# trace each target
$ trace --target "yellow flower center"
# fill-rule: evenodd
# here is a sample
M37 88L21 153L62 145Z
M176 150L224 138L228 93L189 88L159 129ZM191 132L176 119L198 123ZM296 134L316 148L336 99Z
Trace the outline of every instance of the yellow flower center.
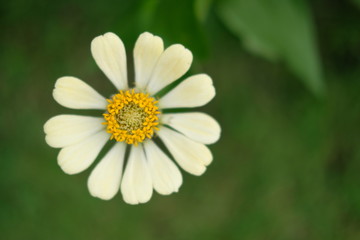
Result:
M151 139L154 134L154 131L159 129L155 126L159 124L157 115L160 114L155 99L149 96L149 94L137 93L133 90L128 90L124 92L121 91L110 99L107 99L108 103L107 108L107 113L103 114L105 121L103 124L107 125L106 129L111 135L110 139L114 139L117 141L124 141L128 144L132 144L136 145L142 142L147 138Z

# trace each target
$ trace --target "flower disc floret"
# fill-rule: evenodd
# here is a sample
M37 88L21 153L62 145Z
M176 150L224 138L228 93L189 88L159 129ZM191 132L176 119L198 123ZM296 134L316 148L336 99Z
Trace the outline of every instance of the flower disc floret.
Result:
M122 91L114 95L111 99L107 99L108 104L107 107L107 113L103 114L105 121L103 124L107 125L106 129L111 135L110 139L114 139L117 141L123 141L127 143L136 145L142 142L147 138L151 139L154 135L154 131L158 129L159 119L157 115L161 113L156 105L158 101L156 101L153 97L149 97L149 94L145 94L141 92L137 93L133 88L132 90Z

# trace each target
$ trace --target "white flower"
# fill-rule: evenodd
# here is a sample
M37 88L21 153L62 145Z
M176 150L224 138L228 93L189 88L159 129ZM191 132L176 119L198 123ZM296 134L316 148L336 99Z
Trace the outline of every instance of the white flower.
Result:
M165 195L177 192L182 183L182 176L176 164L150 139L157 135L167 148L178 165L186 171L194 175L202 175L212 160L212 154L204 144L211 144L217 141L220 135L220 126L211 116L199 112L177 113L162 113L162 109L199 107L209 102L216 94L210 77L205 74L194 75L184 80L175 88L159 99L155 99L154 95L187 72L192 62L192 53L180 44L172 45L164 50L162 38L146 32L139 36L134 49L135 85L131 90L128 85L125 47L119 37L112 33L107 33L94 39L91 44L91 52L97 64L118 90L110 99L106 99L80 79L73 77L62 77L57 80L53 92L54 99L64 107L75 109L98 109L106 111L102 116L95 117L75 115L58 115L48 120L44 126L46 141L51 147L62 148L58 156L58 163L65 173L74 174L84 171L92 164L110 137L115 143L93 170L88 180L88 187L92 196L107 200L113 198L120 188L125 202L132 204L145 203L151 199L153 188L159 193ZM130 154L124 169L126 145L130 145Z

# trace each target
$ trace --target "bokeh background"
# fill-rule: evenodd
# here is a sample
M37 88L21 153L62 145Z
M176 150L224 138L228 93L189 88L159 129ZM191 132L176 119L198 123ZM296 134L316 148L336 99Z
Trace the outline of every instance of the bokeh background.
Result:
M360 0L222 0L191 0L75 1L13 0L0 2L0 190L0 239L168 239L177 240L200 239L285 239L360 239ZM132 49L139 34L146 30L164 38L166 46L180 42L194 53L194 62L188 75L203 72L212 76L218 94L212 102L199 110L210 113L220 122L223 131L220 141L210 147L214 155L214 161L203 176L197 177L184 173L184 182L179 193L166 197L155 194L149 203L132 207L124 203L120 194L110 201L104 201L91 197L86 186L87 177L94 166L79 175L65 175L57 165L56 159L58 151L47 146L44 140L43 125L47 119L57 114L78 112L60 107L52 98L52 89L57 78L66 75L77 76L87 82L105 96L109 96L115 90L96 65L90 54L90 43L93 38L108 31L116 32L122 39L126 47L129 61L129 74L132 79ZM82 110L81 114L99 114Z

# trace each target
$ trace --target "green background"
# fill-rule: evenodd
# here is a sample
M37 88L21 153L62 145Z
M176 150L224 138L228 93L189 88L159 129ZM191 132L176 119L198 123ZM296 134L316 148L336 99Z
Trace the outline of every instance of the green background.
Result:
M168 1L164 0L134 1L68 1L15 0L0 2L0 162L0 239L7 239L214 239L360 239L360 1L342 0L325 1L277 0L230 0L224 1L198 0ZM221 140L210 147L214 155L214 161L203 176L197 177L183 172L184 182L178 193L167 196L154 195L148 204L133 206L125 204L120 194L110 201L104 201L91 197L86 186L87 177L94 166L82 173L70 176L63 173L56 163L58 150L47 146L44 139L43 126L46 120L57 114L80 112L62 108L52 99L52 89L57 78L68 75L76 76L84 80L105 96L109 96L115 90L96 65L90 54L90 43L93 38L108 31L116 32L122 39L127 49L130 79L133 83L132 49L139 34L148 31L163 37L166 46L180 42L193 52L194 62L188 75L203 72L208 73L213 79L217 94L213 101L198 110L207 112L216 118L222 126ZM81 111L81 114L99 114L95 111Z

